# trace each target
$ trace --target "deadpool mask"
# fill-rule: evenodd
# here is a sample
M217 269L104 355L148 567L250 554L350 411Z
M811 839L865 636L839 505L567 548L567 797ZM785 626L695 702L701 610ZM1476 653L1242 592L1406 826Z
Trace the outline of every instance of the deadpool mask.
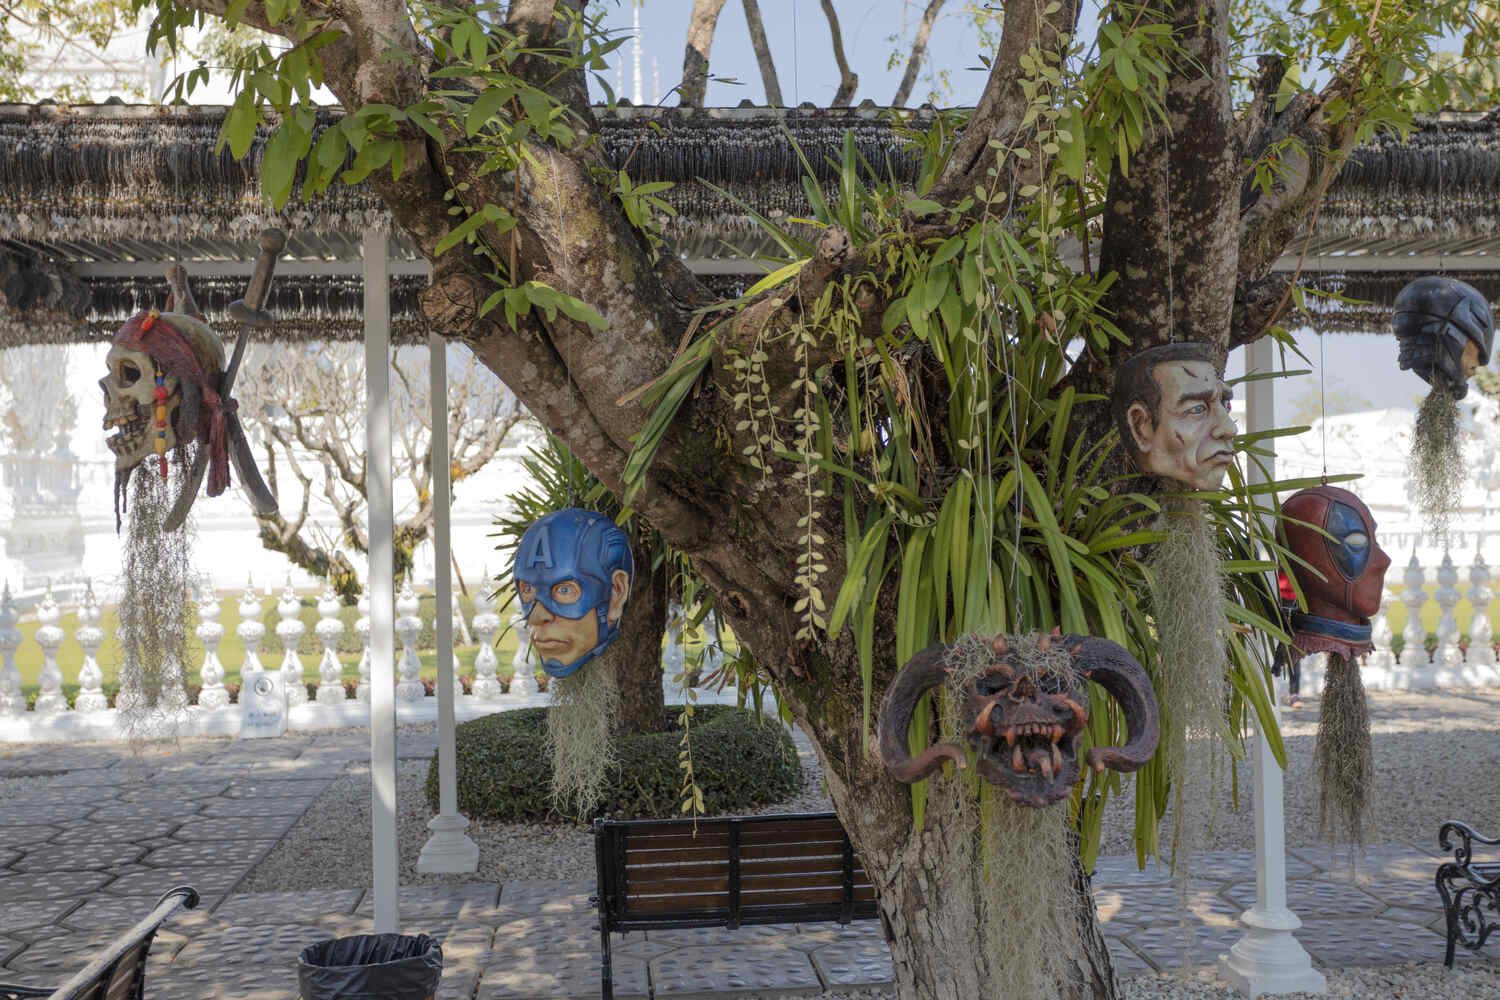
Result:
M1293 643L1302 653L1331 652L1351 658L1371 651L1369 619L1378 612L1386 571L1392 562L1376 541L1374 520L1365 504L1350 491L1325 485L1296 492L1282 504L1282 533L1292 553L1308 565L1294 564L1290 570L1307 605L1307 612L1292 612Z

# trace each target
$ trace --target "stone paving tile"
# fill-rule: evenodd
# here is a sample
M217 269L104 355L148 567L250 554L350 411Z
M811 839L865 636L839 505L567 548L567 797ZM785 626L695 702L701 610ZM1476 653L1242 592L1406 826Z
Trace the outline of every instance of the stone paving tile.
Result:
M190 800L178 801L121 802L95 807L88 816L89 821L121 826L134 823L139 820L147 821L168 819L183 820L196 814L201 806L200 802Z
M58 788L91 787L97 788L103 786L111 788L119 787L126 780L124 768L102 768L67 772L54 776L48 776L47 781L49 786Z
M317 800L317 796L297 796L293 797L265 797L236 799L221 797L210 799L203 804L199 814L206 817L219 818L272 816L287 816L300 817Z
M586 953L552 955L488 965L482 974L475 1000L534 1000L538 998L576 998L594 1000L601 995L600 955L597 947ZM646 964L625 958L612 959L612 977L615 996L621 1000L646 997L650 994ZM667 995L657 991L658 997Z
M1441 899L1436 889L1431 872L1422 878L1390 878L1360 877L1354 884L1368 894L1377 898L1388 906L1441 912Z
M196 931L191 942L178 953L173 963L174 968L221 964L228 955L248 954L256 956L262 967L262 975L278 966L295 968L298 956L304 948L339 934L329 934L329 928L316 923L275 922L271 923L214 923Z
M872 947L886 947L881 924L879 920L869 919L843 925L833 922L796 925L796 934L784 939L786 946L809 951L828 943L843 942L862 942ZM658 932L651 932L648 937L654 937Z
M90 802L97 805L109 800L117 799L126 790L118 786L106 787L96 785L67 787L56 787L54 782L49 779L46 787L26 791L3 800L7 809L29 809L34 803L63 803Z
M1304 918L1304 926L1297 934L1298 939L1310 954L1324 966L1336 968L1351 965L1371 965L1442 961L1445 938L1418 924L1381 920L1342 919L1312 916Z
M48 825L35 824L31 825L5 827L0 835L0 839L9 847L24 847L35 844L51 841L58 835L60 827Z
M213 919L230 923L251 923L281 919L300 921L305 918L333 914L351 914L364 891L363 890L321 890L305 892L241 893L233 894L213 910Z
M498 954L521 956L537 956L551 953L580 952L599 945L599 934L595 923L563 916L541 915L518 916L497 926L494 936L494 951Z
M137 843L156 837L168 837L181 823L181 819L162 817L154 819L132 820L124 830L112 823L92 820L73 824L65 828L50 841L55 845L87 844L110 838L128 839Z
M120 870L114 880L104 887L103 892L112 896L124 896L159 895L169 889L181 885L188 885L205 895L221 895L232 889L249 869L250 865L221 863L211 867L152 868L141 865L133 865Z
M80 931L116 929L117 934L149 914L160 900L161 892L149 895L129 896L94 896L61 919L62 924ZM164 922L163 927L186 931L203 926L209 921L208 909L220 900L218 896L200 897L199 905L190 910L179 907Z
M0 980L8 984L46 988L54 988L61 984L57 977L49 973L12 969L8 966L0 966Z
M825 985L830 989L885 984L893 981L893 972L888 949L882 944L878 950L865 943L845 941L825 945L810 953L813 966Z
M1097 860L1092 880L1093 888L1162 885L1170 884L1174 877L1169 867L1149 861L1145 869L1138 869L1135 856L1103 856Z
M0 870L9 868L22 858L24 852L18 849L0 846Z
M118 936L119 930L68 931L64 929L54 929L50 934L28 946L24 951L8 960L7 966L15 970L49 974L59 983L88 963L92 954L105 947Z
M654 930L647 931L647 939L653 942L667 944L677 947L733 947L743 945L780 947L797 935L797 928L791 924L746 925L734 930L719 927ZM597 928L594 935L597 941Z
M4 965L8 960L21 952L26 946L26 942L16 938L0 935L0 966Z
M232 856L237 862L249 862L249 868L260 861L277 843L276 839L232 841L221 843L209 841L177 842L153 849L141 860L144 865L167 868L210 866L224 859L226 855Z
M23 807L0 810L0 830L8 831L12 827L23 828L39 824L65 825L84 818L97 808L97 802L52 802L30 803ZM8 843L16 843L7 832L2 832L0 836Z
M1181 891L1176 885L1167 885L1121 888L1095 888L1094 896L1100 917L1107 924L1118 922L1133 924L1150 923L1161 918L1164 913L1173 914L1185 909L1198 923L1217 924L1235 920L1246 907L1219 895L1220 884L1191 879Z
M675 949L677 945L647 940L644 932L637 931L626 934L611 932L611 955L620 955L645 962ZM592 933L593 940L597 943L599 936L596 928Z
M455 886L416 887L410 886L401 887L398 898L398 907L403 923L410 921L432 922L442 920L470 919L471 914L482 914L493 909L500 888L498 884L487 883ZM371 916L374 911L374 892L367 892L354 912L361 916Z
M227 778L215 781L188 781L158 785L152 785L124 790L119 797L125 802L173 802L185 799L199 799L217 797L228 789L230 783Z
M1303 918L1312 915L1335 916L1374 916L1385 908L1385 904L1374 895L1346 882L1324 879L1300 879L1287 882L1287 907ZM1224 896L1238 905L1238 912L1253 906L1256 900L1256 886L1254 880L1231 885L1224 890Z
M787 948L735 945L726 947L689 947L676 950L653 960L650 965L653 996L682 998L747 992L816 993L822 989L817 973L806 953Z
M314 798L325 790L332 779L282 778L273 778L263 773L257 773L253 779L233 784L225 794L226 798L239 799L249 799L269 797L275 798L293 796Z
M510 915L529 913L570 913L596 910L589 898L596 890L596 883L583 880L562 881L548 880L509 880L502 884L498 907Z
M127 842L96 841L96 842L64 845L48 844L34 846L27 851L24 857L11 866L14 871L33 873L61 870L92 869L110 869L140 861L146 852L146 848Z
M289 815L233 817L218 818L194 816L185 818L173 834L176 839L187 841L210 841L279 839L296 821L297 817Z
M1243 936L1244 930L1239 925L1224 926L1182 925L1175 922L1165 921L1150 926L1132 929L1126 937L1133 949L1158 970L1175 967L1210 965L1217 961L1218 955L1227 951Z
M1127 976L1155 972L1151 965L1130 947L1124 938L1106 935L1105 939L1117 976Z
M4 905L0 907L0 934L22 929L49 926L78 904L78 899L61 899L26 901L11 900L7 898Z
M434 1000L471 1000L476 990L480 975L480 970L449 968L445 963L442 979Z
M99 889L112 878L108 873L90 870L58 872L0 874L0 899L9 903L19 901L68 898L81 896Z
M223 961L190 966L175 962L159 973L148 972L148 994L154 1000L260 1000L292 1000L298 996L297 976L294 962L290 967L269 965L250 955L239 961Z

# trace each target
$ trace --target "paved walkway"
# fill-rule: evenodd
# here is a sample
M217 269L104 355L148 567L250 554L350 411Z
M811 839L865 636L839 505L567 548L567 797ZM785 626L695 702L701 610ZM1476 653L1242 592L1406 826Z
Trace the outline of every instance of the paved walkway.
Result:
M305 945L324 938L372 931L372 899L364 889L244 894L234 890L348 762L366 758L361 741L318 734L255 742L200 742L138 758L121 746L27 746L0 752L0 981L53 985L86 962L88 954L148 911L161 891L178 884L193 884L204 897L199 909L176 917L159 935L148 977L151 997L163 1000L282 1000L296 996L296 956ZM442 938L446 974L438 1000L598 997L599 944L585 882L517 882L403 890L400 908L405 929ZM634 933L616 942L616 996L681 998L744 991L807 992L889 981L889 962L876 920L847 926L817 925ZM1293 849L1290 858L1290 904L1305 922L1299 937L1321 967L1442 960L1443 924L1432 877L1439 856L1423 845L1389 844L1370 848L1356 870L1327 849ZM1242 852L1215 852L1200 857L1185 913L1165 871L1136 872L1132 858L1103 858L1094 882L1105 929L1121 974L1209 963L1241 936L1236 916L1255 899L1253 856ZM431 755L431 736L403 742L401 756ZM1462 953L1459 961L1497 961Z

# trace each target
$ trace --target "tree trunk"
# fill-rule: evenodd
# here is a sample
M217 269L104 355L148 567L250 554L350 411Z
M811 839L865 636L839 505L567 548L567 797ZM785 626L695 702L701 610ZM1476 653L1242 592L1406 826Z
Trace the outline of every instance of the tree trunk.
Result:
M759 6L757 0L742 0L753 48L756 54L766 93L766 102L771 107L785 107Z
M719 15L727 0L695 0L689 20L684 54L683 73L680 91L680 104L684 107L702 108L704 103L709 70L710 53Z
M667 618L667 588L670 572L665 560L656 570L638 570L618 637L603 657L606 667L615 670L620 696L619 736L660 731L664 712L661 645ZM649 562L649 553L644 553L640 563Z
M892 102L892 107L904 107L909 99L925 54L932 28L945 0L931 0L919 24L909 58L904 73Z

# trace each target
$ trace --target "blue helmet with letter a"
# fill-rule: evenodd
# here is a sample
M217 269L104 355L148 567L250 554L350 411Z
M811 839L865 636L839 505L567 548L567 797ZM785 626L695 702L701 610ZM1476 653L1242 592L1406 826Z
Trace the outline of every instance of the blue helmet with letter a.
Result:
M633 578L633 560L626 533L604 514L577 508L566 508L540 517L526 530L516 551L513 576L523 616L529 619L538 601L555 617L576 621L594 613L599 631L596 646L570 664L544 657L542 666L550 677L567 677L607 647L618 636L619 620L609 622L613 574L620 571ZM577 584L582 596L566 604L556 599L553 588L569 580ZM522 583L532 588L529 601L522 594Z

